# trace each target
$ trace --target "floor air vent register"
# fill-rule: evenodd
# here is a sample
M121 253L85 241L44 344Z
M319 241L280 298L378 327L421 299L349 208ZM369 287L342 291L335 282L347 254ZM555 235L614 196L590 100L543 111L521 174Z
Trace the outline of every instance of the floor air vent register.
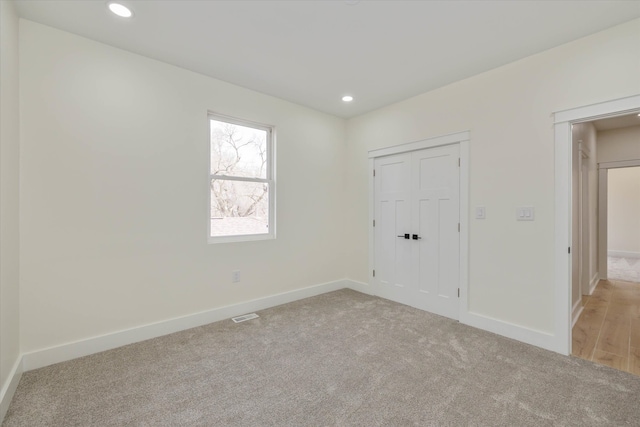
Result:
M251 314L247 314L239 316L232 318L233 322L235 323L239 323L257 318L260 317L255 313L249 313Z

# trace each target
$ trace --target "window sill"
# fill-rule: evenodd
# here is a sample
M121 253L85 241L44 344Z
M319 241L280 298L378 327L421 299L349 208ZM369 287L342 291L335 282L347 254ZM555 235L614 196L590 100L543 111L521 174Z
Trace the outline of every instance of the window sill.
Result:
M239 242L257 241L264 240L275 240L275 233L268 233L266 234L242 235L230 236L208 237L208 244L230 243Z

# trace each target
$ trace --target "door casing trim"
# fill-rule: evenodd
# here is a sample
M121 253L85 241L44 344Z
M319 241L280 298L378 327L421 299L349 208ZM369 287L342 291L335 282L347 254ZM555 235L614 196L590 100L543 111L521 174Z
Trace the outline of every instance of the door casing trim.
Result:
M375 239L373 223L374 218L375 200L374 193L375 189L374 172L374 163L376 158L436 147L458 144L460 149L459 192L460 201L459 206L460 231L459 240L459 251L460 273L459 279L460 297L458 318L461 323L469 323L463 320L468 318L468 308L469 232L469 145L471 136L469 131L455 133L439 136L413 142L368 151L369 165L369 271L369 281L370 293L374 295L378 294L372 272L375 268Z
M571 256L567 249L571 247L572 237L571 233L572 222L571 202L572 198L571 181L572 159L571 155L572 141L571 124L591 121L602 118L611 117L640 112L640 94L623 98L556 112L552 115L554 120L555 160L554 174L555 186L555 236L554 249L555 253L554 330L550 344L553 350L562 354L569 355L571 351L571 289Z
M598 163L598 174L599 178L598 195L598 252L599 278L607 280L608 276L608 222L608 173L609 169L623 168L628 167L636 167L640 166L640 159L607 162Z

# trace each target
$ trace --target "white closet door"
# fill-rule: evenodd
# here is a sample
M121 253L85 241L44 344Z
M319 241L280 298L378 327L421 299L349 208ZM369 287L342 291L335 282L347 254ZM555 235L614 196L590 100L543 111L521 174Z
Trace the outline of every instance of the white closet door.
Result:
M459 166L459 145L450 145L385 157L377 158L374 163L375 171L375 255L375 282L379 296L455 319L458 318L459 256Z
M459 145L452 145L414 152L412 158L412 228L419 237L414 246L413 276L416 277L416 306L422 309L458 320L459 306L458 290L459 286L459 182Z
M404 303L409 296L408 289L415 279L412 275L413 271L411 267L413 242L403 236L411 233L411 154L402 154L375 159L375 241L375 281L380 296Z

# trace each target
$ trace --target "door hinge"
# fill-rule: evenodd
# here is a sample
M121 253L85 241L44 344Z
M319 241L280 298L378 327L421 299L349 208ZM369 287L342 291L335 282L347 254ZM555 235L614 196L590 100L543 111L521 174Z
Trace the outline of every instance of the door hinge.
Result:
M458 299L460 296L460 288L458 288L457 292L458 290Z
M461 164L461 160L459 157L458 161L458 165L460 168Z
M375 178L376 175L375 168L373 171L373 175Z
M375 268L373 271L373 277L375 277Z
M373 226L374 228L376 223L375 222L375 218L373 221Z
M568 252L570 255L571 251L571 249L569 246L568 248Z
M458 232L460 232L460 223L458 223Z

